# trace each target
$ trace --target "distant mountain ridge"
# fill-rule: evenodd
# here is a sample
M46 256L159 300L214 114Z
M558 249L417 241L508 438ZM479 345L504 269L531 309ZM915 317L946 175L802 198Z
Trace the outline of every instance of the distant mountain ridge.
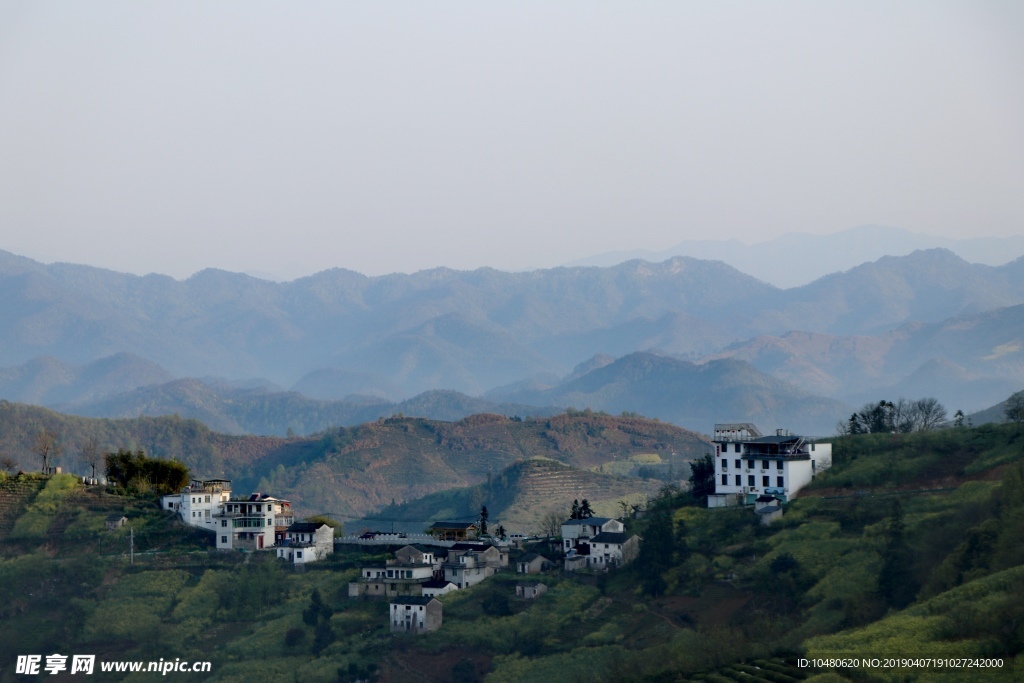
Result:
M841 402L816 396L789 383L760 372L747 362L725 359L699 364L665 356L639 352L628 355L552 386L493 391L486 396L494 400L561 405L613 412L635 411L695 430L710 432L713 423L742 420L760 423L764 429L783 427L814 435L832 434L838 419L848 415L849 407Z
M46 265L0 252L0 364L17 365L46 354L76 365L124 352L152 361L174 376L265 377L285 387L301 381L325 399L363 393L393 398L446 388L473 395L536 375L562 376L583 359L602 353L617 357L653 348L693 360L762 334L779 335L794 330L833 335L880 334L913 321L928 322L1024 303L1024 259L997 267L969 264L948 251L932 250L867 263L798 288L782 291L722 263L679 257L657 264L635 261L608 268L562 268L526 273L504 273L490 269L462 272L444 269L371 278L337 269L287 283L275 283L221 271L205 270L182 282L156 275L140 277L69 264ZM316 373L334 373L316 385Z
M638 250L619 252L610 252L571 262L568 266L594 266L607 267L631 260L661 261L679 256L722 261L744 272L781 288L802 286L830 273L848 270L860 264L888 256L903 256L919 250L940 248L949 250L968 262L989 265L1001 265L1024 255L1024 236L953 239L913 232L895 227L864 225L830 234L788 233L772 239L749 244L736 240L687 240L663 251Z
M1024 304L968 315L960 315L935 323L911 323L877 336L852 335L848 336L791 332L781 336L760 336L712 355L709 359L732 358L747 361L762 371L787 380L811 392L855 403L902 395L907 397L934 396L953 409L975 410L1024 387Z

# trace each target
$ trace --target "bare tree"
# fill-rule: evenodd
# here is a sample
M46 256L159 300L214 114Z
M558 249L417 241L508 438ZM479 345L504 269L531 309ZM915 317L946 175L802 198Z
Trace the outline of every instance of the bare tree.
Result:
M909 433L915 431L920 412L915 401L911 401L901 397L893 404L892 415L892 422L893 430L900 433Z
M57 435L44 428L36 434L33 451L42 459L43 469L43 473L49 473L50 461L59 457L62 451L60 443L58 442Z
M81 455L82 459L91 469L91 474L92 478L96 478L96 468L103 460L98 441L95 437L89 437L84 443L81 448Z
M562 523L564 520L564 515L556 510L551 510L544 514L541 520L541 534L547 537L556 537L560 535Z
M9 474L13 473L18 466L18 462L10 456L6 455L4 456L0 456L0 469L2 469Z
M941 428L945 426L947 422L947 410L937 399L930 397L920 399L914 403L917 413L917 431L928 431Z

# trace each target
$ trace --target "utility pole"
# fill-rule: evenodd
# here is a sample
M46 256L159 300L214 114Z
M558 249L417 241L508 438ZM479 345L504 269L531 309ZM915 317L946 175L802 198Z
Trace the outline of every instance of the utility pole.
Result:
M133 527L130 527L130 564L134 565L134 531Z

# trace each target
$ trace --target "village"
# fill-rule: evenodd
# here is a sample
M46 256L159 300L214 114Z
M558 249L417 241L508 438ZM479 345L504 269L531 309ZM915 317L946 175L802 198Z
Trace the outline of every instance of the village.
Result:
M356 536L335 536L335 528L325 521L296 521L290 501L259 492L240 498L232 497L231 480L194 478L182 492L161 496L160 508L176 514L184 523L212 533L217 551L271 552L298 570L350 545L401 545L385 563L360 567L359 578L348 585L349 599L383 599L389 602L389 624L392 632L425 633L439 629L443 621L443 604L438 598L451 592L471 588L500 571L514 571L525 576L515 587L515 598L528 600L540 597L548 589L541 579L546 572L608 572L636 560L643 538L628 532L622 519L594 516L587 503L574 502L569 517L561 525L560 538L534 538L533 550L524 548L527 539L523 534L487 533L486 515L476 522L436 521L422 534L368 531ZM713 488L707 495L708 508L751 506L762 525L781 518L785 504L819 472L831 466L831 446L781 430L766 437L751 423L716 424ZM547 542L550 558L534 549Z

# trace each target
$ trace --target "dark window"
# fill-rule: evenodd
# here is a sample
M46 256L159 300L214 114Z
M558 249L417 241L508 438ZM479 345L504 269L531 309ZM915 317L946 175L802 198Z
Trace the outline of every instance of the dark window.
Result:
M768 469L770 465L768 460L763 460L762 463L762 469Z
M740 469L741 467L741 461L740 459L736 459L734 463L736 469Z
M748 475L748 486L752 487L755 486L755 479L754 475Z
M783 460L779 460L775 462L778 470L783 470L784 466L783 465Z
M221 520L222 527L226 527L227 525L227 521L225 520Z
M728 479L728 475L724 474L722 476L721 474L722 486L727 485Z
M754 465L754 461L752 460L747 460L747 462L746 467L749 469L753 469Z
M784 477L780 476L778 477L777 478L777 486L780 487L784 487Z
M723 458L721 462L722 462L722 470L728 470L728 460L724 458Z
M223 544L227 544L227 536L221 536L221 543Z
M769 483L769 477L767 476L763 476L762 479L763 481L762 486L767 488L770 484Z
M735 475L735 485L737 486L741 486L741 476L739 475Z
M735 452L737 453L741 453L741 445L740 443L736 443L735 446Z

